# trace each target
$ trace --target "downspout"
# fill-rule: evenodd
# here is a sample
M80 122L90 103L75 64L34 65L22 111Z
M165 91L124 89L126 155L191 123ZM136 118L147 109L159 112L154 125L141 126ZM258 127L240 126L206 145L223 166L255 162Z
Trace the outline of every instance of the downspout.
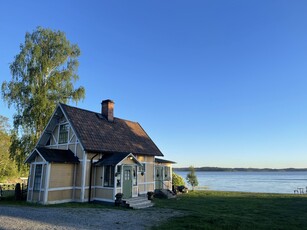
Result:
M91 193L92 179L92 169L93 159L100 153L98 153L92 157L90 163L90 177L89 186L89 190L88 203L92 202L91 201Z

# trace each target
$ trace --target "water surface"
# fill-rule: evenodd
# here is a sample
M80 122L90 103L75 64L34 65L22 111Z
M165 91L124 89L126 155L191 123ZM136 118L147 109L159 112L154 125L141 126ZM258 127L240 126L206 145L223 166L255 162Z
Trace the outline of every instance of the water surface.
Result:
M307 170L302 172L196 172L197 178L198 178L199 186L207 186L209 190L226 191L256 192L269 193L292 193L293 195L295 189L299 188L303 188L304 192L306 192L307 180ZM174 171L185 179L188 171Z

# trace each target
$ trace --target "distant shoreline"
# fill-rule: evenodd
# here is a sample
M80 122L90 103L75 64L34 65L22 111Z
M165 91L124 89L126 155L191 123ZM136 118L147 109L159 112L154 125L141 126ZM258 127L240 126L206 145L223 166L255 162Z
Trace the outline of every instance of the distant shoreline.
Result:
M281 169L267 168L231 168L213 167L194 167L195 171L199 171L216 172L296 172L307 171L307 168L285 168ZM173 168L174 171L189 171L189 167L182 167L180 168Z

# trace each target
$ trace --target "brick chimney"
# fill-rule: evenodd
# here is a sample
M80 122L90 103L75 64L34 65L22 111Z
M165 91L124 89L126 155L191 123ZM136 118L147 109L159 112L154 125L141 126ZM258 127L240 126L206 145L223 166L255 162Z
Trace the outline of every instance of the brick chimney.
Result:
M114 103L113 101L108 99L109 100L103 100L101 104L102 104L101 111L101 113L108 121L113 122L114 120Z

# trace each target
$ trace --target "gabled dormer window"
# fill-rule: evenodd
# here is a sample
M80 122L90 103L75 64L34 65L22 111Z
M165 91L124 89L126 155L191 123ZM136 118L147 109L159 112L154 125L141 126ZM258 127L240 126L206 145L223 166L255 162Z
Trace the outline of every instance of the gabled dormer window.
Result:
M61 126L60 124L59 137L58 143L61 144L68 143L68 132L69 128L68 124L62 124Z

